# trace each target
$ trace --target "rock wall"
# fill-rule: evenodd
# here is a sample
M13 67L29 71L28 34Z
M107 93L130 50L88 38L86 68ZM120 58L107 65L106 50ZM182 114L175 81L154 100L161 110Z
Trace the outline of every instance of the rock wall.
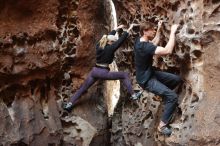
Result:
M50 0L46 1L40 0L21 1L5 0L1 0L0 3L0 94L1 103L0 110L1 110L0 117L1 122L0 127L0 145L8 146L11 145L28 145L32 146L47 145L81 145L85 146L92 145L107 145L109 140L108 123L108 116L102 92L102 83L94 85L82 98L82 102L75 108L73 113L69 114L63 111L61 107L62 101L74 94L88 74L95 62L95 47L96 41L105 32L109 29L109 2L96 0L89 1L83 0Z
M7 0L0 0L0 112L0 145L6 146L13 145L28 145L32 146L49 145L106 146L111 145L118 146L133 145L138 146L159 145L205 145L210 146L219 145L220 125L219 105L220 101L218 96L220 83L218 75L220 60L219 61L220 15L220 2L216 0L150 0L126 1L114 0L119 24L126 24L143 22L147 20L156 24L159 19L164 20L160 45L164 46L168 40L171 23L180 23L180 27L177 33L177 40L173 55L157 58L154 65L163 70L181 75L185 83L177 89L181 112L177 112L174 120L171 125L175 132L169 137L162 137L156 130L163 107L160 97L146 91L138 102L129 102L127 92L122 88L119 101L111 119L108 116L107 106L111 102L109 97L116 93L110 93L114 88L105 87L114 84L105 84L98 82L90 88L70 114L63 111L61 107L62 101L73 95L84 81L95 62L95 43L105 33L111 29L111 11L109 1L91 0L50 0L46 1L40 0L19 1ZM135 90L139 88L135 80L135 75L133 55L133 41L139 35L137 26L133 31L127 42L120 49L117 53L116 62L119 70L129 71L132 78ZM110 141L110 134L111 130L111 144ZM109 96L105 100L104 96Z
M147 1L143 0L137 1L124 1L114 0L117 10L119 23L128 24L133 22L137 23L144 22L148 20L157 25L158 20L164 20L160 45L164 46L167 42L169 38L170 27L172 23L180 23L180 27L177 33L176 45L173 54L165 57L155 58L155 66L163 70L177 74L180 74L184 81L183 85L177 91L179 95L180 112L176 113L176 117L171 125L174 130L170 137L165 137L159 134L156 129L158 125L163 106L160 98L146 91L141 98L136 104L129 101L125 100L121 100L117 107L113 116L112 127L112 145L133 145L137 146L158 145L207 145L211 146L220 144L219 137L219 109L218 105L220 101L218 96L219 94L219 77L216 76L219 69L219 34L220 2L212 0L184 0L178 1L174 0L170 1L163 0L155 1ZM133 78L135 85L135 73L132 55L134 38L138 35L138 28L135 28L129 42L125 45L123 50L118 54L117 62L120 70L125 70L129 69Z

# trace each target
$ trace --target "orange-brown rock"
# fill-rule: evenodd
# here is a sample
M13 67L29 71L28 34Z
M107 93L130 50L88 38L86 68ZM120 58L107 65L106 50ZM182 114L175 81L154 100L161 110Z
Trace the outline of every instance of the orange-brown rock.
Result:
M8 146L12 145L49 146L55 145L68 146L72 145L81 146L107 146L111 145L118 146L134 146L185 145L212 146L220 144L220 133L219 94L220 80L219 76L220 64L219 56L220 36L219 30L220 4L219 0L149 0L129 1L113 0L116 8L117 20L119 24L141 23L149 20L156 25L159 20L164 20L160 45L164 46L168 41L171 23L179 23L180 27L176 35L177 39L173 55L157 58L154 65L162 70L178 74L184 79L184 83L178 90L180 111L176 116L171 125L174 133L169 137L165 137L159 134L156 129L163 107L161 103L161 97L157 97L153 94L145 91L138 102L130 101L124 87L120 91L120 98L112 118L108 117L107 105L109 107L111 97L118 87L106 87L113 84L105 84L101 81L92 86L81 98L72 113L67 113L62 110L62 101L73 95L86 78L89 72L95 63L95 46L98 39L112 27L110 0L31 0L27 1L23 0L16 1L12 0L0 0L0 111L0 145ZM121 47L116 56L116 63L119 70L129 71L135 88L139 88L135 80L135 70L133 56L133 42L138 35L139 28L135 27L127 42Z
M80 145L85 146L90 145L101 145L109 143L108 120L108 116L105 104L103 101L103 93L97 91L102 88L102 84L95 84L81 100L86 102L80 102L71 115L65 112L61 108L62 102L72 95L84 80L95 62L95 45L97 40L107 30L104 26L108 26L109 16L107 1L94 0L90 1L82 0L48 0L50 1L36 0L25 1L1 0L0 3L0 85L1 112L0 117L1 121L0 128L0 145L28 145L32 146L47 145Z

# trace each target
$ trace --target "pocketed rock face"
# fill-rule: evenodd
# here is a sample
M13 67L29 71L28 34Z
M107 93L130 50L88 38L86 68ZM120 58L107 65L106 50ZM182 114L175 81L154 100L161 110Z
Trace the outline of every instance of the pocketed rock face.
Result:
M103 97L103 83L95 84L82 99L70 115L61 109L61 102L73 94L84 81L95 62L95 44L97 39L110 28L110 16L109 1L93 0L31 0L27 1L1 0L0 5L0 119L0 145L28 145L32 146L47 145L68 145L86 146L109 145L109 138L107 112ZM119 23L128 24L133 22L138 23L148 20L156 24L159 19L164 19L164 23L160 45L164 46L168 40L170 29L170 25L174 22L181 24L177 37L176 46L172 55L157 59L154 65L160 68L180 75L185 80L179 91L179 102L182 113L178 114L171 125L174 131L171 137L164 137L156 132L163 106L160 98L151 93L145 92L137 103L128 101L123 88L121 92L121 97L112 118L112 130L111 144L117 146L134 145L138 146L159 145L206 145L211 146L220 144L220 138L219 91L220 81L219 76L220 62L219 58L220 54L219 48L220 28L220 2L216 0L150 0L126 1L114 0ZM132 35L124 46L122 51L117 53L116 62L120 70L130 71L133 79L133 83L137 85L134 75L133 44L135 38L138 34L138 28L134 28Z
M95 41L105 32L109 16L107 9L108 5L107 1L94 0L90 1L82 0L50 0L46 1L38 0L21 1L5 0L1 0L0 4L0 97L1 101L0 106L0 145L28 145L32 146L49 145L81 145L85 146L90 145L104 145L108 143L108 128L106 107L103 102L102 92L97 92L102 86L95 85L82 99L86 100L93 98L90 102L84 102L74 109L74 115L65 113L61 108L62 101L73 94L79 87L91 69L94 64L95 58Z
M174 0L170 1L162 0L145 1L145 0L126 2L124 1L114 0L118 17L119 23L127 24L144 22L148 20L157 25L157 20L164 20L160 45L165 46L169 38L170 27L172 23L181 23L177 35L176 45L172 55L158 58L154 65L160 69L180 75L185 81L178 91L180 106L182 113L176 114L176 117L171 125L173 132L170 137L164 137L157 132L157 128L163 107L163 104L159 104L161 99L154 95L145 91L142 97L136 104L126 100L120 100L113 116L112 127L112 141L113 145L134 145L138 146L157 145L207 145L211 146L220 144L219 106L220 101L219 96L219 90L220 84L218 75L219 69L219 34L220 28L219 24L220 16L220 2L213 0L184 0L180 1ZM130 41L124 45L124 49L118 54L117 63L120 70L130 70L135 85L135 80L134 61L132 57L133 53L133 44L136 36L138 36L138 28L134 28ZM126 95L122 95L125 99L127 98Z

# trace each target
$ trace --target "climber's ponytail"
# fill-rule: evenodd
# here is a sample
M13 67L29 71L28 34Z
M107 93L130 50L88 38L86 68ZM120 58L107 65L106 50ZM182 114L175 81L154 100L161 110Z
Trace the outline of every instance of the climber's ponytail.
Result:
M103 36L99 42L100 49L101 48L105 49L103 48L106 46L108 39L107 40L107 35L103 35Z

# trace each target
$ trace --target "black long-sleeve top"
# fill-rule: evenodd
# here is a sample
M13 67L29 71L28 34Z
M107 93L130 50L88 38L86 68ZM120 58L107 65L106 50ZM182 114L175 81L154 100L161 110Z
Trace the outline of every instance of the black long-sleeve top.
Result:
M107 44L104 48L100 48L99 43L96 45L96 62L102 64L111 64L113 61L114 57L114 53L121 45L126 39L128 37L129 33L124 31L121 37L116 41L112 44L111 45ZM110 32L109 35L115 35L116 33L116 31L114 30Z

